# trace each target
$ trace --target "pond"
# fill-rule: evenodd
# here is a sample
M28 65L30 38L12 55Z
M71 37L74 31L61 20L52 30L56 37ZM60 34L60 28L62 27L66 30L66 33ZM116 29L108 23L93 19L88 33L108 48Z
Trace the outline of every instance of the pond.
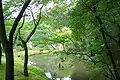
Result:
M52 54L54 53L47 53L49 54L45 54L35 55L29 56L29 60L28 65L30 61L31 63L32 61L32 65L34 65L45 70L46 73L45 73L47 77L51 78L53 80L71 80L70 76L71 78L71 76L74 72L80 63L79 64L79 59L75 59L79 57L77 57L73 55L69 55L62 53ZM81 68L82 69L81 72L85 72L83 70L85 69ZM76 74L75 75L76 77Z

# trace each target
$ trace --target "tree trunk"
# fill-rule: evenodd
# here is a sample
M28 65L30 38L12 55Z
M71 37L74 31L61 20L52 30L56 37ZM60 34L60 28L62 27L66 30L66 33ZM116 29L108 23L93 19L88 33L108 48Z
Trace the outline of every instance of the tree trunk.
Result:
M13 45L10 43L8 41L6 45L3 44L4 49L6 56L6 78L5 76L6 80L14 80L14 63L13 50Z
M14 45L10 44L7 40L5 44L3 41L2 45L3 45L4 52L5 50L6 60L6 74L5 72L6 76L5 74L5 80L14 80L14 63L13 50L13 46Z
M28 60L28 52L27 43L25 42L23 43L24 47L25 53L24 66L24 76L29 76L28 73L28 66L27 68Z
M6 32L5 29L4 18L2 8L2 1L0 0L0 40L2 44L3 48L5 52L6 58L6 71L5 80L14 80L14 64L13 51L13 44L8 41L7 38Z
M2 63L2 51L1 42L0 45L0 66Z
M13 54L12 50L8 50L6 56L6 80L14 80L14 61Z

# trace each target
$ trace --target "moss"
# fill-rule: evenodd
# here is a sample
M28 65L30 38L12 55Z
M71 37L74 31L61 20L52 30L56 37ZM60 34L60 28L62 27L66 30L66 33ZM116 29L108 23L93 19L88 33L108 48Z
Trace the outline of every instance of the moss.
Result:
M0 65L0 80L4 80L5 74L5 63L2 63L2 65Z

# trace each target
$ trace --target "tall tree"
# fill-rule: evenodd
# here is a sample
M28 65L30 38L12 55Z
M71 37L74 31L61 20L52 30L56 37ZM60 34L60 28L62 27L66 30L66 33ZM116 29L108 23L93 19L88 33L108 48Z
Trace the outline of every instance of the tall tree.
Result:
M108 73L107 78L114 80L119 80L120 76L118 62L119 64L119 59L117 57L120 51L118 50L120 49L119 44L119 30L120 26L119 25L120 13L118 9L120 6L118 5L120 2L120 1L111 0L107 1L101 0L78 0L76 6L72 9L73 11L72 17L71 22L72 22L71 27L73 31L73 35L78 35L74 37L79 41L87 41L89 40L86 40L91 37L88 33L91 29L90 35L94 30L97 31L95 35L91 35L93 36L92 41L94 43L96 44L95 40L97 39L97 40L99 39L99 41L96 42L98 43L98 42L102 41L104 45L105 50L101 50L102 52L107 54L104 54L104 64L106 64L109 72ZM85 39L81 38L84 37L86 36L87 39ZM100 32L101 36L97 37ZM84 31L83 35L79 35L83 32ZM91 48L93 44L91 44L90 46ZM73 14L76 14L75 17ZM111 75L113 76L108 76ZM99 46L101 46L100 44ZM97 45L96 47L98 47ZM86 33L88 34L85 34ZM93 41L94 39L94 42Z
M97 26L100 27L99 32L100 30L104 43L107 50L107 54L110 60L112 65L115 78L115 80L119 80L120 78L119 72L118 72L115 60L112 49L110 49L109 42L107 40L107 36L109 36L105 34L109 34L105 31L105 27L103 22L100 16L99 15L95 15L95 19L96 19L99 25ZM98 1L92 1L91 5L93 6L88 6L88 4L87 4L82 0L81 0L84 5L94 14L98 13L97 12L97 6L96 5L101 1L96 2ZM110 39L112 39L111 36L112 35L109 35ZM106 11L105 14L107 13ZM113 7L113 4L112 5Z
M19 14L15 20L13 24L12 29L10 31L9 35L9 39L7 39L6 30L5 29L4 18L2 6L2 0L0 0L0 40L3 46L4 52L5 50L6 60L6 75L5 79L8 80L14 80L14 63L13 48L13 37L16 30L17 26L19 22L22 17L23 14L25 10L28 6L31 1L32 0L27 0L24 4Z

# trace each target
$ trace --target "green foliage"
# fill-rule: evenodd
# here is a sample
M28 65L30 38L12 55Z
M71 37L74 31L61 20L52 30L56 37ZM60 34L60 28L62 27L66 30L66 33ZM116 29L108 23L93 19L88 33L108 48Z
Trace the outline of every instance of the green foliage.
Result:
M80 51L81 53L81 51L86 53L88 54L92 51L98 54L101 53L102 53L102 52L104 48L103 41L102 43L101 37L99 30L99 28L95 26L93 22L94 22L94 18L92 14L89 10L88 11L84 5L83 7L83 5L79 0L75 7L70 10L69 13L70 11L69 16L70 14L69 19L69 24L70 22L69 26L72 31L72 36L74 40L74 43L75 49L73 49L79 52Z
M8 37L9 35L9 33L12 27L12 25L14 21L14 19L10 19L12 20L5 20L6 29L6 33Z
M77 41L77 44L74 45L78 47L76 48L81 50L80 51L82 50L84 53L89 54L91 50L92 51L96 52L97 57L96 58L92 58L96 61L101 61L102 59L103 63L106 59L106 61L108 64L107 66L110 72L109 66L114 66L112 67L115 71L113 71L115 76L120 77L117 75L117 71L116 69L117 65L114 63L117 63L117 57L116 57L114 56L118 55L118 46L120 39L119 35L120 27L118 21L118 20L120 17L119 13L118 8L120 8L120 6L118 5L120 2L120 1L116 1L108 0L110 1L100 0L78 0L76 6L70 10L70 27L73 33L74 40ZM109 76L109 78L113 78L113 76ZM105 48L106 46L106 50L107 48L108 53L106 51ZM109 54L110 54L111 51L111 57ZM98 53L102 53L103 54L98 54ZM111 61L111 64L108 63ZM101 64L102 65L107 63L105 63ZM113 53L117 53L115 54L113 55ZM106 53L107 53L107 55L106 57ZM110 74L112 74L111 71ZM99 16L99 20L98 18ZM101 19L101 23L100 21ZM102 39L103 37L103 41ZM100 34L102 35L99 35ZM105 45L104 44L105 42ZM108 56L109 55L109 58ZM113 56L113 59L112 58ZM114 58L115 57L115 60Z

